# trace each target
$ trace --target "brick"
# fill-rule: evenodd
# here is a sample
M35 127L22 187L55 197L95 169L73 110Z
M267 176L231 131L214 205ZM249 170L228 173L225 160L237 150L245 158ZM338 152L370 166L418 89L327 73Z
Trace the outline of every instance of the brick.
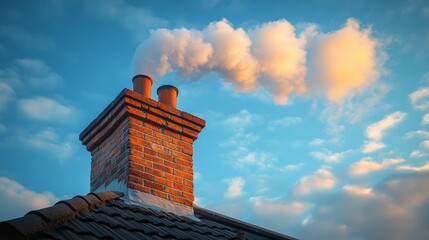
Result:
M193 180L189 180L185 179L183 181L183 185L186 186L194 187L194 185Z
M164 146L170 149L178 151L179 149L180 151L180 146L178 146L178 145L167 142L164 141L163 144Z
M160 145L162 144L162 140L161 140L150 135L147 135L147 133L144 137L144 139L151 143L154 143Z
M159 197L166 199L167 199L167 194L165 192L156 190L153 190L153 195Z
M166 178L171 180L176 183L182 184L184 180L182 180L184 179L178 176L176 176L172 174L165 173L165 176Z
M163 165L157 164L155 164L154 162L153 167L155 170L159 170L167 173L172 173L172 169L169 167Z
M135 162L130 162L129 165L130 171L129 169L130 174L133 170L133 172L138 171L143 171L145 170L145 166L137 163Z
M173 157L175 157L179 158L183 160L192 161L192 156L182 153L178 151L173 151L172 154Z
M141 108L142 104L141 103L130 98L125 97L124 100L124 102L137 108Z
M163 186L162 185L151 181L145 180L144 179L144 183L143 183L145 187L151 188L154 189L161 191L163 190Z
M197 117L193 115L186 112L182 112L182 115L181 115L183 118L193 122L201 126L202 127L204 127L206 123L207 122L203 119Z
M169 167L172 168L177 169L181 169L182 167L180 164L169 161L164 161L164 165Z
M154 132L154 136L167 142L171 142L172 140L172 138L171 137L160 132Z
M176 133L166 129L164 129L164 134L171 137L176 139L180 139L180 134ZM173 142L174 144L174 140L173 138Z
M181 111L169 105L159 102L158 103L157 107L165 111L166 112L173 114L177 116L181 116Z
M193 193L191 193L183 192L183 197L188 200L193 202L194 201L194 197Z
M172 195L170 195L170 199L175 202L183 204L185 203L184 198L178 196Z
M182 147L182 152L188 155L192 156L193 154L193 148L188 148L184 147L183 149Z
M126 107L127 112L133 116L135 116L135 117L144 119L146 117L146 113L139 109L129 106Z
M155 176L164 177L166 176L166 173L162 171L156 169L150 168L145 168L146 173L151 174Z
M156 156L156 151L153 150L149 148L145 147L143 152L145 153L145 156L148 155Z
M132 189L137 190L141 192L148 193L150 193L150 188L146 187L145 187L142 185L131 182L130 181L127 185L127 187Z
M166 194L167 193L173 195L180 196L182 192L173 188L167 187L165 189Z
M149 107L149 112L150 112L163 117L169 119L171 118L171 114L166 112L154 107Z
M144 155L144 160L150 161L154 163L161 164L165 163L163 162L165 161L161 158L151 155Z
M165 178L160 177L156 176L154 176L153 181L157 183L159 183L165 186L169 187L173 187L173 182L168 180Z
M145 122L144 121L143 126L154 131L162 132L162 127L157 125L152 124L154 123Z
M189 167L184 167L183 166L182 171L189 174L193 174L193 169Z
M175 131L180 133L181 131L182 133L182 127L178 125L173 123L174 122L168 121L167 120L166 125L170 130Z
M142 184L143 183L143 179L133 175L129 175L128 177L128 181L131 182L138 184Z
M160 125L162 126L166 124L166 120L165 120L162 118L149 113L148 113L146 117L147 120Z
M160 152L158 152L157 155L162 159L168 161L172 161L172 157L173 158L171 155Z

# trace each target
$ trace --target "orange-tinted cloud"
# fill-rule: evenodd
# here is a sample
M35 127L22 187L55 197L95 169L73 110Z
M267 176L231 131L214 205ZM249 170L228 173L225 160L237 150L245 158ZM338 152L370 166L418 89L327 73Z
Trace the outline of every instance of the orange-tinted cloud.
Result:
M376 53L377 41L371 37L371 28L361 29L358 21L354 19L348 19L346 25L341 29L335 32L329 34L321 35L320 40L315 48L315 58L316 76L323 86L326 92L327 98L332 101L337 101L374 83L380 75L379 62L379 58Z

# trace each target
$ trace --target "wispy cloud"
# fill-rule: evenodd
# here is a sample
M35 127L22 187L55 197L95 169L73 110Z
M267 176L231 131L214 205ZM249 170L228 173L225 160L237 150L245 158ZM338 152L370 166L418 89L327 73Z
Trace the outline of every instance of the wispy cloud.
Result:
M0 111L4 109L15 97L15 92L12 87L8 84L3 82L0 82ZM1 77L0 79L1 81Z
M426 153L424 153L418 150L414 150L410 153L410 157L413 158L418 158L426 156Z
M411 103L414 109L419 110L425 110L429 108L429 87L422 87L417 90L409 95L409 97L411 101Z
M238 148L231 153L231 158L233 162L235 167L240 168L242 168L248 166L254 166L258 168L259 169L265 169L273 167L274 162L278 161L277 160L277 156L276 158L274 155L267 152L262 152L252 151L245 147L236 147Z
M293 117L290 116L279 119L273 120L268 122L268 129L272 131L273 131L279 128L279 127L283 127L287 126L294 125L301 123L303 121L302 118L298 117Z
M429 113L426 113L422 118L421 123L422 125L426 125L429 124Z
M58 200L52 193L48 192L44 192L40 193L30 190L19 183L11 179L4 177L0 177L0 202L2 203L3 207L0 208L0 220L6 220L22 216L28 211L42 208L47 207L54 204Z
M77 137L71 134L60 134L52 128L45 128L45 129L38 131L34 133L20 133L18 137L19 137L20 141L30 147L41 150L47 153L51 156L60 160L68 159L73 155L77 147L75 141Z
M260 196L248 198L251 205L251 214L254 214L256 217L255 221L262 226L268 226L277 230L284 231L285 226L289 225L299 220L305 212L311 208L311 204L304 202L275 198L269 198Z
M429 171L429 162L427 162L420 166L404 165L396 167L396 170L407 171L413 171L418 172Z
M380 171L388 168L391 166L404 162L404 160L399 158L395 159L386 159L380 162L376 162L374 161L370 158L364 158L359 161L351 164L348 169L349 174L353 176L360 176L369 174L373 172Z
M380 140L383 138L385 131L395 126L404 120L407 114L402 112L397 111L385 117L385 118L378 122L371 124L366 130L366 134L369 139L376 140Z
M165 20L158 17L154 16L150 10L142 7L135 6L126 1L120 0L98 0L92 1L85 2L88 8L93 12L99 15L99 16L108 18L121 24L128 30L138 38L141 39L146 36L149 29L157 27L164 27L168 25L168 21Z
M381 142L371 141L367 141L364 145L362 151L364 153L371 153L377 151L386 147L386 145L385 144Z
M329 169L330 168L322 167L310 175L302 177L295 185L292 190L294 194L299 195L307 195L316 192L323 191L331 189L336 185L337 181L335 177Z
M351 151L349 150L341 152L334 153L329 150L326 150L326 149L322 151L315 151L311 152L311 154L315 159L323 161L326 163L339 163L345 156L347 154Z
M229 116L224 120L224 124L225 124L230 127L234 128L239 129L246 127L252 124L257 118L257 116L250 113L248 110L244 109L237 114Z
M429 132L422 130L418 130L416 131L412 131L405 134L405 138L408 139L418 137L426 139L429 138Z
M43 121L48 121L53 122L60 121L65 122L74 120L77 112L75 108L71 106L64 105L60 103L53 99L48 98L46 97L39 96L35 97L26 99L22 99L18 101L18 105L21 112L26 116L31 119Z
M276 168L277 170L285 172L294 171L300 169L304 166L304 163L301 163L297 164L292 164L286 165L282 167L278 168Z
M235 198L240 197L244 194L243 190L244 184L245 186L245 181L243 178L239 177L235 177L233 178L223 180L228 184L228 186L227 190L224 194L224 197L227 198Z
M22 58L20 59L16 59L10 66L6 68L0 69L0 79L10 84L16 88L28 87L28 85L42 89L52 89L57 87L61 85L64 80L62 76L52 70L51 67L41 60L37 59L29 58Z

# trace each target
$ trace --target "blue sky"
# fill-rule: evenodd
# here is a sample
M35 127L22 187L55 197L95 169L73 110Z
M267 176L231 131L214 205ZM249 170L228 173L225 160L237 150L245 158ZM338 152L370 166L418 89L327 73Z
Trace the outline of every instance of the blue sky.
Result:
M195 196L199 205L247 221L300 238L369 239L428 239L429 187L429 3L424 1L185 1L178 3L171 1L47 1L1 1L0 6L0 198L0 220L21 216L32 209L48 206L61 199L89 193L90 155L79 142L78 135L114 98L124 88L131 88L131 78L136 73L148 73L156 80L152 95L160 84L175 84L179 89L178 108L204 118L208 124L194 145Z

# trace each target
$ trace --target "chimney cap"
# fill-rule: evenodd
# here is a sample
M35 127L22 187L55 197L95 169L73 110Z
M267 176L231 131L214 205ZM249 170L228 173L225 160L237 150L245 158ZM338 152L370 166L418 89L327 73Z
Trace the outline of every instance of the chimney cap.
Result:
M176 92L176 98L179 94L179 91L177 87L170 85L163 85L159 87L158 86L157 93L159 96L159 91L161 91L161 90L169 88L170 89L174 89Z
M135 80L136 79L141 78L145 78L151 81L152 85L153 84L153 80L150 76L143 74L137 74L139 75L135 75L132 79L133 84Z

